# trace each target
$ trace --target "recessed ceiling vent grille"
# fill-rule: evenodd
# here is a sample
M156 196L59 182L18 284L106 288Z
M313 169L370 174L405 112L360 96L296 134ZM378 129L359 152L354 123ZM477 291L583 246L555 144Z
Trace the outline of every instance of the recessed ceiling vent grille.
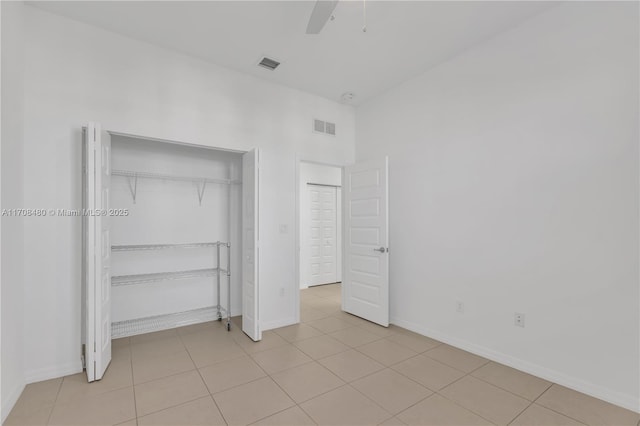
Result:
M336 124L334 123L317 119L314 119L313 126L313 131L318 133L322 133L334 136L336 135Z
M262 67L274 71L280 64L281 63L273 59L267 57L263 57L261 61L257 64Z

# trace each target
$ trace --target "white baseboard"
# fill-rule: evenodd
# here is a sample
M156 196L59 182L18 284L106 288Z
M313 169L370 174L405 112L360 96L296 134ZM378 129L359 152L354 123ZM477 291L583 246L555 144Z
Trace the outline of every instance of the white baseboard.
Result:
M78 373L83 371L81 360L79 358L78 361L70 363L35 370L25 371L25 382L28 384L65 376Z
M4 423L6 419L15 405L22 393L26 385L24 382L18 384L7 394L3 393L2 397L1 410L1 417L0 424Z
M539 377L552 382L630 410L640 413L640 407L638 398L602 387L545 367L489 349L485 347L432 330L417 324L395 317L391 319L391 323L398 326L445 343L508 366Z
M267 331L273 329L282 327L292 325L297 323L295 317L290 317L292 318L289 318L278 320L267 322L262 322L261 325L262 331Z

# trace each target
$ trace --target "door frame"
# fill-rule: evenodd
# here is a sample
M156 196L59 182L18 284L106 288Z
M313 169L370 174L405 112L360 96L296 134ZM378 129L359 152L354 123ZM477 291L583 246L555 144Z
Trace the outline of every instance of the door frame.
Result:
M81 320L81 327L80 344L81 350L84 350L83 346L86 346L88 352L87 331L87 320L89 313L89 309L87 301L87 291L88 285L86 277L86 250L85 233L89 231L86 226L83 219L81 233L82 260L81 283L81 292L80 296L81 304L80 310ZM244 154L254 149L242 150L211 146L198 143L192 143L174 140L129 133L110 130L106 127L103 127L103 132L107 133L111 136L115 136L139 139L143 139L148 141L189 147L210 149L217 151L222 151L240 154ZM85 180L84 173L81 169L82 191L82 198L83 208L86 201L85 186ZM82 150L81 155L84 160L85 141L84 140L87 127L84 124L81 129L82 133ZM82 354L83 367L86 362L86 355ZM257 280L257 291L260 292L259 280ZM261 321L258 317L258 325ZM85 167L84 162L81 167ZM91 310L95 313L95 308Z
M295 163L295 242L296 246L295 265L295 288L294 292L295 318L295 323L300 323L300 281L301 259L301 238L302 232L301 225L301 202L300 193L301 189L300 180L300 164L305 163L340 168L341 170L341 182L344 183L344 167L354 163L350 163L344 162L340 163L328 161L320 161L301 154L296 154ZM345 207L342 201L344 191L341 191L340 213L342 217L341 242L341 257L340 262L341 276L344 277L344 239L345 235L344 218Z

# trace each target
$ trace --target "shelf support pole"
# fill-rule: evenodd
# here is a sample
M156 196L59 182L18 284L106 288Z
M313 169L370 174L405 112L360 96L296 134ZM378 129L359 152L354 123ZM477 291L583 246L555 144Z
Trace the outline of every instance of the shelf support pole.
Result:
M217 279L216 278L217 284L217 317L218 321L222 320L221 308L220 291L220 242L218 242L216 246L216 271L217 271L216 275Z
M231 327L231 282L230 259L230 242L226 242L227 252L227 285L228 289L227 300L227 331L230 331Z

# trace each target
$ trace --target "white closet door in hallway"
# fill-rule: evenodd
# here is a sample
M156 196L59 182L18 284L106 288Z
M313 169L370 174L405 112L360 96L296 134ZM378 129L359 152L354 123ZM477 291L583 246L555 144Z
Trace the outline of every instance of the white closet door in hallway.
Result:
M337 263L337 187L308 184L309 198L310 219L309 240L310 266L310 286L338 282Z

